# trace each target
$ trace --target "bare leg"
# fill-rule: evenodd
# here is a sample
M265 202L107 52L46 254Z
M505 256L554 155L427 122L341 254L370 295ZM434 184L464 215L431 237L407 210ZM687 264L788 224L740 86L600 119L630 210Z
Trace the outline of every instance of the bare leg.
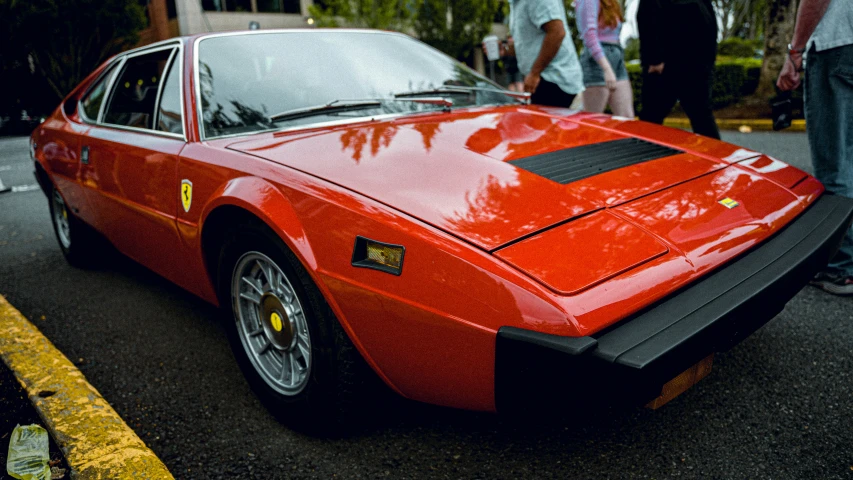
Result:
M629 80L625 80L616 82L616 86L610 98L610 107L614 115L629 118L634 118L635 116L633 105L633 97L631 84Z
M603 113L610 97L610 91L607 87L601 86L591 86L586 88L583 94L583 102L585 111L596 113Z

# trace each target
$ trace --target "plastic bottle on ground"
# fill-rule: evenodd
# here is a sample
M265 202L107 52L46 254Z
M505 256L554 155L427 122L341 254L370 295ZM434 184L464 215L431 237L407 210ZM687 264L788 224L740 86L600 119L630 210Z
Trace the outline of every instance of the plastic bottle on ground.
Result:
M7 473L14 478L21 480L49 480L51 476L49 464L49 442L48 435L45 429L38 425L29 425L23 426L19 425L13 430L10 440L7 459Z

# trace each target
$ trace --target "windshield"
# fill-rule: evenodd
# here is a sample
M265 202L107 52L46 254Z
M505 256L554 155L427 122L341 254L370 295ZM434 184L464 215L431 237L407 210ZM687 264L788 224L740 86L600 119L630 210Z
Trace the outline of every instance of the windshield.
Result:
M477 105L491 105L518 102L513 98L488 89L502 89L459 62L420 42L400 34L364 31L317 30L224 36L201 39L198 49L198 71L205 138L289 127L295 125L382 114L441 110L441 106L394 99L394 95L458 87L479 87L483 89L468 92L450 91L430 95L446 95L453 100L453 108ZM322 110L313 115L279 121L271 118L280 113L344 100L384 99L380 105L371 108L342 110L334 109Z

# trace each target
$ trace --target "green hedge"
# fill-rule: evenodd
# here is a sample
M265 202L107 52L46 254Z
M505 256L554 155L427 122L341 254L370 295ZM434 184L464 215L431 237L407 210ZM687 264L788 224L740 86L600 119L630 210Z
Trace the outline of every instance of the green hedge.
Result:
M757 88L762 64L762 60L751 58L740 58L719 56L717 59L712 88L712 105L715 110L737 102L744 96L752 94ZM642 74L640 64L629 64L627 67L634 92L634 98L635 108L638 113L641 109Z
M747 40L735 37L722 40L718 45L718 54L722 56L727 56L747 58L753 58L759 50L763 49L764 43L762 40Z

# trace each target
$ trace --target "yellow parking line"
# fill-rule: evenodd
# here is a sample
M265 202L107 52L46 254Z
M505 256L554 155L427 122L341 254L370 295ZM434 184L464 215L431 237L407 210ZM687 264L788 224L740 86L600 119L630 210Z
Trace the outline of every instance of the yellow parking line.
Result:
M0 357L26 389L29 397L64 454L68 463L77 479L173 479L163 463L142 441L68 359L31 323L0 295Z

